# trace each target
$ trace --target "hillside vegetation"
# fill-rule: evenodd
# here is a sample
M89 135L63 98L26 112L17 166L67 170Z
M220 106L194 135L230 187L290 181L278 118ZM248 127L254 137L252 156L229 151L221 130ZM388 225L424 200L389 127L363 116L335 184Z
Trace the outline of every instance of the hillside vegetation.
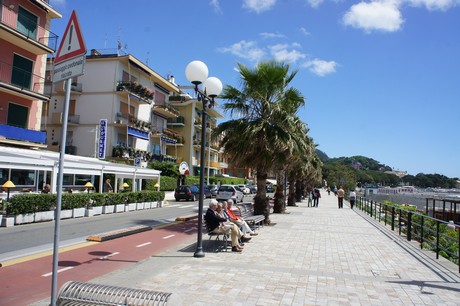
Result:
M394 174L384 172L388 171L392 171L392 167L383 164L371 158L360 156L330 158L323 152L317 149L317 153L323 163L322 173L329 186L342 186L348 190L366 185L394 186L405 185L411 185L422 188L455 188L457 178L449 178L443 175L437 174L426 174L420 173L416 175L407 175L401 178Z

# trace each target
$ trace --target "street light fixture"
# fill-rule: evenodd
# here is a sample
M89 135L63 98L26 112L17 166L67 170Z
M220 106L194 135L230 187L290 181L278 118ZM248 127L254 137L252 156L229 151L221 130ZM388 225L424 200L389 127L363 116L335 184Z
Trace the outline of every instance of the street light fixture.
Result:
M197 96L197 100L202 102L202 129L200 155L200 179L199 183L200 185L199 202L198 223L197 246L194 256L200 258L205 256L202 246L203 207L204 191L205 150L206 140L206 108L212 108L214 105L214 100L221 92L223 87L221 81L215 77L208 77L208 68L202 61L192 61L187 66L185 72L187 78L191 83L195 85L194 91ZM202 84L203 89L199 89L198 85Z
M6 181L2 186L2 187L7 189L7 202L9 202L10 188L14 188L15 186L15 184L10 180Z

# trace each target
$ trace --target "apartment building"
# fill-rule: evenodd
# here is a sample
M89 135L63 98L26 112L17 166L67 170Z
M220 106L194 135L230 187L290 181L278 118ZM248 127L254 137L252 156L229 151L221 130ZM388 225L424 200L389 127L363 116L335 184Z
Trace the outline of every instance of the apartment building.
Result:
M0 145L20 146L26 148L46 148L46 133L41 131L41 116L43 104L47 104L50 98L44 93L45 83L45 74L47 57L55 52L57 45L57 35L49 31L52 18L62 18L61 14L51 7L48 0L21 0L11 1L5 0L0 2L0 120Z
M199 123L201 103L184 93L174 81L174 77L164 78L131 54L105 54L93 49L87 57L84 75L72 80L68 120L66 152L70 154L93 157L98 155L99 124L101 119L107 119L106 140L106 159L134 160L138 156L144 161L156 160L180 163L185 160L193 170L192 175L198 173L200 162L199 158L201 131ZM46 131L48 148L55 151L59 150L61 134L65 91L64 82L54 84L48 84L51 95L50 101L43 110L42 129ZM210 161L206 166L210 169L210 175L217 174L223 165L218 162L220 151L208 141L207 150ZM223 117L215 110L208 111L210 117L209 134L216 123L216 118ZM47 73L51 76L53 63L49 60ZM184 97L187 101L175 101L169 97Z

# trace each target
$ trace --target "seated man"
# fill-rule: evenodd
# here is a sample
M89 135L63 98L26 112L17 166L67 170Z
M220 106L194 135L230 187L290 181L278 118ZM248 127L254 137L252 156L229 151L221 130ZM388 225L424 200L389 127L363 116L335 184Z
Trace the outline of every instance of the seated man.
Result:
M232 199L228 199L226 203L224 203L224 212L228 215L228 219L232 222L236 224L246 235L249 234L250 236L254 236L258 235L258 234L254 232L244 219L235 215L232 209L233 201Z
M205 216L205 220L208 227L211 232L217 234L226 234L231 236L232 244L232 252L242 252L243 249L238 240L240 237L244 243L250 240L250 238L245 238L244 235L235 224L231 223L227 223L227 219L222 217L218 215L216 211L218 207L218 203L216 199L212 199L209 206Z

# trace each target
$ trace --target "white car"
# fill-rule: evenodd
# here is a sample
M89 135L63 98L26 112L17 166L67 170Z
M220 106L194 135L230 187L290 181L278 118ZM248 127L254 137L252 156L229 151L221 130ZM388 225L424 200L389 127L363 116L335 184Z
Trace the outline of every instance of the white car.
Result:
M232 198L235 203L242 202L243 202L244 195L243 192L239 190L239 187L232 185L221 185L217 191L216 200L221 201L225 201Z
M245 186L246 185L240 184L242 185L237 185L243 193L245 195L250 194L250 189Z

